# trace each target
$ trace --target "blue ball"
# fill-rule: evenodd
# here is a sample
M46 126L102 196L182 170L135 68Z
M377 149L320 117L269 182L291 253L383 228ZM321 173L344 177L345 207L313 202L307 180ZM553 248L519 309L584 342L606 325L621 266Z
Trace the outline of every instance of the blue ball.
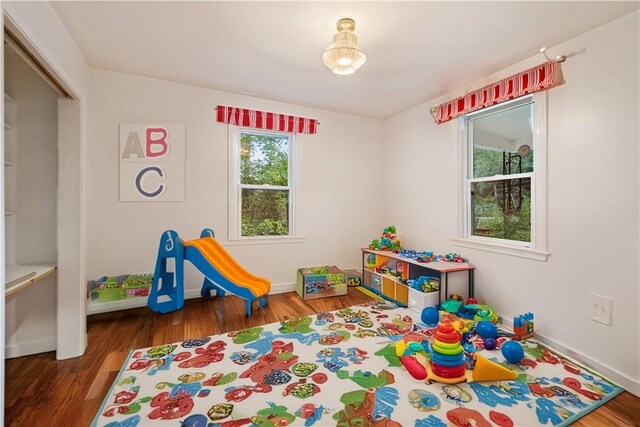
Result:
M483 338L491 338L495 339L497 336L497 328L492 322L488 321L481 321L477 323L476 329L476 333Z
M495 339L493 338L485 338L484 341L484 348L488 350L494 350L496 347L497 343Z
M422 311L421 318L422 322L428 325L436 325L439 321L439 314L438 309L434 306L428 306L430 307L425 307Z
M508 341L503 343L501 347L501 352L507 361L511 363L516 364L520 363L524 357L524 351L522 347L518 342L514 341Z

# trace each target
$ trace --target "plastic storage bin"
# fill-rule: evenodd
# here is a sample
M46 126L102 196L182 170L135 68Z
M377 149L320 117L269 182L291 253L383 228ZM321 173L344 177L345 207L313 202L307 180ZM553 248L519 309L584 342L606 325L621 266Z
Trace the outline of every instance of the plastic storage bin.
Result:
M440 293L437 291L428 293L424 293L409 287L408 304L408 308L414 311L421 313L424 307L431 306L437 306L440 302Z

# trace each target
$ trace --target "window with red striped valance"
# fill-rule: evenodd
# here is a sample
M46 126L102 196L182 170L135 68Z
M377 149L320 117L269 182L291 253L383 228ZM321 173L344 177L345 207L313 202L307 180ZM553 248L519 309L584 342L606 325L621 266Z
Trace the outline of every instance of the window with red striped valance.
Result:
M319 123L316 119L305 118L270 112L251 110L242 108L223 106L217 106L217 121L223 123L239 126L265 130L296 133L311 134L316 134Z
M465 114L525 95L557 86L564 83L560 62L550 61L514 75L457 98L434 107L431 112L437 124L443 123Z

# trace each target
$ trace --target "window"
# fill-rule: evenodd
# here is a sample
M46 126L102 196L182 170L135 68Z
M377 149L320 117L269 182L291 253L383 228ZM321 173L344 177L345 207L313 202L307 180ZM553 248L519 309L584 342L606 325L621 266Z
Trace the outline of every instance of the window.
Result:
M229 231L229 240L294 237L294 206L295 189L294 182L294 134L271 131L261 131L230 126Z
M460 238L453 241L457 244L537 259L546 259L546 155L546 93L542 92L468 114L460 118L461 188Z

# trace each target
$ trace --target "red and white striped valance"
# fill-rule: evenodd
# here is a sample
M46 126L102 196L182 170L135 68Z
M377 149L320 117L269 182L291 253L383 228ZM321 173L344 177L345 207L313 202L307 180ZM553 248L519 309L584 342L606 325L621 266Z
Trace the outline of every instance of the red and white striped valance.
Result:
M560 63L554 61L550 61L489 85L460 97L434 107L431 112L437 124L445 122L465 114L509 100L525 95L553 87L562 84L563 80Z
M223 106L217 106L217 122L258 129L297 133L311 134L315 134L319 124L317 120L269 112L259 111L233 107Z

